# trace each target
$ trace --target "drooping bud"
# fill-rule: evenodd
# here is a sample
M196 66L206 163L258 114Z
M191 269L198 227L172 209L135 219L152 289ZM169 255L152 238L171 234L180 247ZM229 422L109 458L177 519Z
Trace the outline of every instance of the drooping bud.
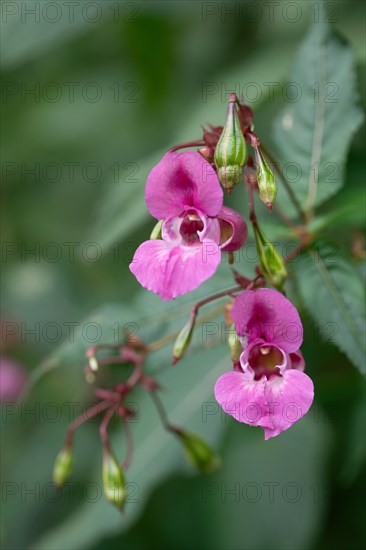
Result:
M254 147L257 168L256 172L260 198L272 212L272 206L275 200L277 193L277 188L274 175L267 162L266 161L259 146Z
M254 230L260 265L263 273L264 277L268 279L272 285L281 290L287 276L287 273L284 261L282 257L278 252L275 247L265 236L259 226L255 223Z
M181 330L178 335L175 341L173 349L173 364L176 364L185 354L189 346L193 333L195 327L196 317L195 313L191 315L188 321Z
M62 450L59 453L56 458L53 473L53 481L57 486L62 487L69 477L72 471L73 457L72 447L71 444L66 444Z
M247 160L247 146L241 129L237 111L236 103L237 99L235 94L230 94L226 122L218 142L215 149L214 160L217 170L218 177L222 186L230 193L235 186L242 179L244 166Z
M231 355L231 359L234 364L238 362L243 351L243 349L240 341L235 330L235 326L233 323L228 334L228 339L227 339L230 350Z
M162 235L162 227L164 220L160 220L154 227L152 231L150 236L150 240L157 240L161 239Z
M208 445L203 439L191 433L185 431L179 428L174 428L173 430L183 446L188 460L202 473L211 473L219 467L221 462L219 457Z
M125 477L122 469L116 459L113 452L109 446L105 445L103 448L103 464L102 473L104 493L109 502L120 509L122 509L127 496Z

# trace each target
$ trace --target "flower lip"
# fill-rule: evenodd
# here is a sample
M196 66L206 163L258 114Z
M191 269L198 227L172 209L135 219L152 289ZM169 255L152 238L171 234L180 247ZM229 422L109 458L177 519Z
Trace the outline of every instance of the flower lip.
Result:
M185 213L180 226L179 232L182 237L184 244L189 245L194 244L200 241L200 235L206 226L199 215L196 210L189 210L185 212Z
M255 380L259 380L264 376L268 380L282 376L287 367L287 358L285 353L277 346L271 343L265 342L262 340L257 340L248 346L248 347L242 354L240 360L243 370L244 371L252 371Z
M190 246L201 244L203 241L208 240L218 244L220 236L220 228L218 219L208 217L202 212L194 208L187 207L177 216L170 217L164 221L162 228L162 239L168 242Z

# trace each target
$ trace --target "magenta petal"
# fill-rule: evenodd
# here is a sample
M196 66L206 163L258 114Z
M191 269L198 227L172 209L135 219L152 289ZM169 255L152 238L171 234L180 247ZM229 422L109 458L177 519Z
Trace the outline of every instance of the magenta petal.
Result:
M151 240L143 243L139 246L129 267L131 271L143 287L161 296L164 301L169 300L193 290L214 274L221 260L221 251L216 243L208 240L195 246L175 245L162 240Z
M300 350L297 350L299 351L290 354L290 360L291 368L294 369L298 370L302 372L305 370L305 360Z
M163 158L151 171L147 180L145 197L148 210L155 218L160 219L178 215L185 209L189 207L197 208L212 217L217 216L223 204L223 192L216 174L211 165L202 158L200 154L192 151L179 153L168 152Z
M266 378L255 381L253 377L253 373L245 372L232 371L224 374L217 380L214 391L215 397L218 402L226 413L232 416L238 421L255 426L259 426L267 428L274 428L268 415L268 408L266 403L265 390Z
M295 306L280 293L272 289L264 288L253 291L243 291L235 300L232 312L232 319L235 324L237 333L241 336L248 337L250 342L256 338L262 338L267 342L275 344L287 353L297 352L301 345L303 337L303 331L301 321Z
M222 221L228 223L231 228L231 234L227 240L222 243L222 250L227 251L233 251L237 250L242 247L247 237L247 226L241 215L237 212L229 207L223 206L219 214L219 220L222 226Z
M22 367L17 363L5 357L0 357L0 402L7 402L16 401L24 388L26 383L26 373Z
M265 390L265 394L269 408L269 417L273 425L273 429L269 427L265 428L265 440L276 436L290 427L307 413L313 401L314 395L314 390L313 383L309 377L302 372L293 369L289 369L284 373L282 379L278 377L267 382Z

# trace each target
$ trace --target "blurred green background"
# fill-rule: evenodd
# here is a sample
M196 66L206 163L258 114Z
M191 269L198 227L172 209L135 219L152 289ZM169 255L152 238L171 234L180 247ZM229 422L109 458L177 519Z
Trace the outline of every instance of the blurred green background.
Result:
M117 2L41 2L2 2L2 241L2 320L5 326L4 353L30 373L47 357L52 357L51 369L19 406L2 404L3 482L2 540L4 548L173 549L358 549L364 547L365 429L364 383L360 374L332 344L319 337L312 321L302 309L305 331L304 355L316 389L316 401L308 416L280 437L265 443L260 429L255 430L215 413L204 416L214 403L213 388L216 376L227 368L226 351L218 337L195 347L185 362L170 370L169 350L153 359L151 370L162 373L166 405L175 421L208 438L223 454L223 469L209 476L199 476L186 467L177 443L166 437L148 401L137 395L140 419L133 427L135 433L135 457L128 478L137 494L122 517L99 495L101 456L96 424L90 423L78 433L72 493L55 494L50 484L54 459L62 444L72 402L77 413L92 399L92 390L83 379L81 355L94 336L93 326L85 336L83 318L99 324L109 340L127 323L136 323L140 334L153 339L183 323L194 298L232 283L224 265L217 278L192 295L167 306L141 289L127 267L136 246L149 235L154 223L145 210L143 195L147 173L171 145L201 136L201 123L223 124L228 91L251 94L257 134L270 145L273 120L285 103L281 90L287 80L293 57L316 13L316 2ZM364 136L361 130L354 138L347 163L346 185L341 194L324 205L323 213L333 211L350 198L361 206L345 230L341 223L329 236L351 257L352 239L362 222L364 176ZM353 46L362 99L365 95L364 5L361 1L328 2L332 23ZM239 190L230 203L245 214L244 196ZM75 324L82 345L71 343L70 326ZM114 443L123 454L123 440L116 426ZM280 83L272 99L268 94L268 83ZM300 308L295 289L291 295Z

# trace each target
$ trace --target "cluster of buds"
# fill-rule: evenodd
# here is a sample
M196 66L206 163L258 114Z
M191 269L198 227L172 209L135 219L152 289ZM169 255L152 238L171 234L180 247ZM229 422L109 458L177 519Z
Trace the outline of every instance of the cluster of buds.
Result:
M105 498L122 512L128 495L125 473L132 459L132 439L128 419L135 414L126 404L126 397L132 390L139 388L148 392L151 396L164 426L171 433L179 440L190 462L201 472L210 472L219 465L219 459L203 439L180 428L172 425L167 419L166 413L158 393L161 388L156 380L143 372L144 363L150 348L139 340L127 338L127 342L123 344L102 344L89 348L86 353L88 361L84 368L86 379L89 383L95 383L99 369L113 364L128 365L133 365L133 371L124 383L120 383L109 389L101 388L95 388L95 396L99 400L83 414L75 419L68 427L64 446L57 456L54 467L53 480L57 486L62 487L71 475L74 455L73 450L73 443L75 430L92 418L103 413L99 430L102 447L102 478ZM114 415L123 420L125 430L127 451L125 460L120 464L109 440L108 427ZM102 358L97 358L97 353L101 350L118 352Z
M265 157L264 151L259 139L253 132L253 111L246 105L238 101L236 94L230 94L226 121L223 127L209 126L209 129L204 129L203 140L205 147L200 150L201 155L216 167L218 177L222 185L230 194L234 187L243 180L245 166L249 168L255 167L254 178L251 178L251 184L258 189L260 198L271 212L277 193L277 189L274 175ZM253 148L254 157L248 153L248 143Z

